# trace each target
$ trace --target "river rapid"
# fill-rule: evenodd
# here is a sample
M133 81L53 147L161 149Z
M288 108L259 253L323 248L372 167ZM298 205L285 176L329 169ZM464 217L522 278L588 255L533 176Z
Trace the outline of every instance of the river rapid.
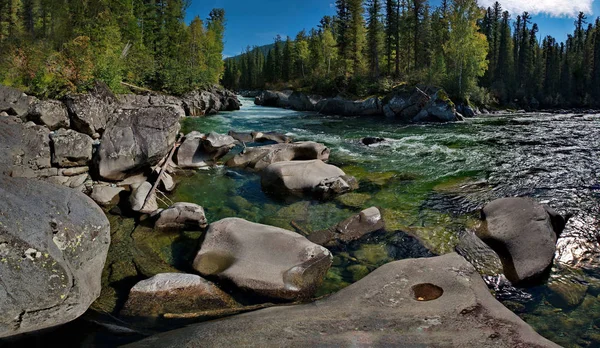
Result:
M267 196L261 191L259 176L248 172L231 170L221 167L182 177L172 200L197 203L205 207L209 222L232 216L294 230L298 226L305 232L324 229L372 205L382 209L388 230L334 251L334 264L318 294L323 295L336 291L360 279L378 267L393 260L442 254L458 250L475 264L498 299L546 337L563 346L600 346L600 220L600 115L548 114L487 115L452 124L403 125L383 118L323 116L319 114L255 106L251 99L242 98L243 108L239 111L203 118L186 118L183 123L183 132L274 131L290 135L296 140L307 140L325 143L331 150L330 162L359 179L361 187L358 191L327 202L305 201L280 201ZM498 264L474 246L471 232L477 224L478 209L493 199L512 196L531 196L563 213L574 214L559 240L549 285L526 289L515 289L497 274ZM360 139L367 136L386 138L384 142L369 146L362 145Z

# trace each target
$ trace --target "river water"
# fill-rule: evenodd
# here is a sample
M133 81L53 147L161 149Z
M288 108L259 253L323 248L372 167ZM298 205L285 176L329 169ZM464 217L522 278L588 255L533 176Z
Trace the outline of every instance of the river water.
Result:
M209 222L233 216L294 230L292 222L306 232L327 228L365 208L376 206L382 209L388 230L334 251L334 263L319 294L334 292L360 279L379 266L393 260L452 252L460 244L459 248L481 271L496 296L544 336L564 346L600 346L600 340L600 195L600 115L565 115L531 114L484 116L453 124L404 125L380 118L322 116L318 114L255 106L251 99L242 99L243 108L239 111L203 118L187 118L183 125L183 132L274 131L290 135L296 140L307 140L325 143L331 150L330 162L359 178L361 189L329 202L302 201L282 202L267 196L261 191L259 178L256 174L219 167L183 178L171 199L196 203L205 207ZM511 196L530 196L550 205L561 213L574 214L559 241L550 281L555 285L524 289L514 289L493 269L497 264L469 248L469 232L477 225L478 208L493 199ZM386 138L383 143L367 146L361 144L360 139L367 136Z

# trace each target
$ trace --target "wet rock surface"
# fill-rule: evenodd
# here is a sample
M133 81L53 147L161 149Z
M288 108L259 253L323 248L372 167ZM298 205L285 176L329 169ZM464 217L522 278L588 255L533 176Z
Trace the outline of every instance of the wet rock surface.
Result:
M229 346L234 345L321 346L348 346L358 342L370 346L404 345L449 347L464 346L491 347L559 347L540 336L519 318L495 300L474 268L456 253L435 258L404 260L385 265L363 279L327 299L321 300L313 304L266 309L221 320L196 325L151 337L130 346L175 347L191 345Z
M375 207L371 207L362 211L358 214L349 218L326 230L316 231L309 235L308 239L316 244L328 247L336 246L340 243L346 243L357 240L368 234L385 228L385 224L383 218L379 209Z
M258 224L235 218L227 218L211 224L193 264L195 269L205 276L215 276L222 280L230 281L239 288L258 295L280 299L291 300L310 298L314 294L331 264L331 254L327 249L312 243L298 234L280 228Z
M0 175L0 192L3 198L0 204L0 285L0 308L4 314L0 320L0 337L4 337L52 327L71 321L85 312L93 301L101 294L101 276L110 243L110 225L103 212L86 196L73 190L38 181L19 178L10 178Z
M226 163L227 166L247 169L262 170L274 163L289 161L294 161L317 160L326 161L329 159L330 151L324 144L313 142L299 142L288 144L280 144L248 148L243 152L237 155Z

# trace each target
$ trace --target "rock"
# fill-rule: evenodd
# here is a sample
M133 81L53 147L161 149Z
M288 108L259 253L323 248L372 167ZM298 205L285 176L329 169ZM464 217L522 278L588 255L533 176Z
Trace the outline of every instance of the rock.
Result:
M17 89L0 85L0 112L4 112L9 115L20 117L26 116L29 111L30 106L36 101L36 98L29 96Z
M384 138L374 137L367 137L360 140L363 145L369 146L375 144L381 143L385 141L385 139Z
M23 124L19 118L11 116L0 118L0 174L18 176L22 173L31 173L51 167L51 158L49 130L42 126L38 126L31 123Z
M332 263L331 253L326 249L310 242L305 238L296 233L275 227L257 224L236 218L228 218L211 224L193 265L196 270L205 276L214 276L231 282L241 289L253 292L261 296L289 300L305 299L313 296Z
M293 140L286 135L275 132L258 132L244 133L240 133L233 131L229 131L228 135L232 136L234 139L241 143L249 144L252 143L272 143L276 144L281 143L289 143Z
M554 257L558 231L554 230L551 217L546 208L542 205L529 198L505 198L491 202L482 209L482 217L485 222L477 232L478 236L500 256L506 277L515 284L533 282L544 276L551 265Z
M316 104L313 100L303 93L299 92L293 92L287 99L288 107L294 110L301 111L314 111Z
M118 96L119 106L122 109L132 109L145 108L153 106L162 107L170 107L182 118L186 116L186 113L181 99L174 96L162 95L144 95L126 94Z
M469 105L461 105L460 110L458 110L464 117L471 118L476 117L476 113L474 109Z
M95 133L103 133L112 117L113 112L117 105L117 100L108 87L103 83L96 83L95 87L90 93L84 94L79 94L68 96L65 100L71 119L71 127L79 132L92 136Z
M93 142L92 138L87 135L71 130L61 129L51 135L52 155L52 164L59 167L70 167L87 166L92 158Z
M89 172L89 167L85 166L81 167L76 167L61 169L58 171L58 175L67 176L75 176L85 174Z
M554 279L547 284L550 291L547 297L548 301L551 304L556 307L566 309L571 309L577 307L584 299L588 290L588 285L574 281L570 279Z
M6 111L2 111L1 113L0 111L0 117L8 117L9 115Z
M212 115L222 111L230 111L239 110L241 106L241 103L235 94L229 91L216 88L212 88L204 91L196 91L188 93L182 97L183 105L188 116L197 116Z
M65 176L52 176L47 179L47 181L51 182L57 185L60 185L79 190L83 192L85 182L88 180L89 176L88 173L69 177Z
M454 103L449 98L444 90L440 89L434 94L421 111L413 120L413 122L450 122L457 121L457 112Z
M172 107L151 107L132 110L121 110L108 125L97 152L96 162L101 177L110 181L117 181L155 165L170 152L175 142L180 129L179 116Z
M155 224L156 229L164 231L196 231L201 230L207 227L207 220L203 208L198 205L190 203L176 203L160 213L159 217Z
M151 95L149 98L149 102L150 106L165 107L171 107L180 118L186 117L186 113L183 105L183 101L181 99L174 96L164 95Z
M310 194L314 195L318 198L326 198L352 191L358 187L357 181L352 177L347 176L342 170L335 166L326 164L320 160L311 160L309 161L292 161L280 162L272 164L263 170L261 177L261 182L263 189L267 192L280 195L285 194L301 195Z
M197 131L193 131L185 136L185 139L179 148L176 157L178 166L184 169L188 169L209 167L212 163L210 160L210 156L205 152L202 145L205 135Z
M238 142L232 137L228 135L224 135L211 132L205 139L203 143L205 151L210 154L219 154L211 156L214 158L220 158L227 154Z
M156 335L131 345L128 347L243 346L268 346L337 347L364 346L385 347L389 346L436 347L559 347L553 343L539 335L516 315L508 310L491 295L486 285L472 266L456 253L427 259L409 259L386 264L356 283L327 298L314 303L265 309L220 320L196 324L177 330Z
M324 99L318 102L315 110L323 114L347 116L375 116L384 115L383 106L380 100L374 97L363 101L351 101L340 98Z
M124 316L139 317L159 317L168 313L180 314L239 307L239 305L228 295L213 284L197 275L176 273L163 273L137 283L131 290L126 303L120 314Z
M336 246L340 243L346 243L357 240L368 234L385 228L385 224L379 209L375 207L371 207L362 211L357 215L351 217L341 222L337 225L327 230L321 231L315 231L308 236L309 240L319 245L330 247Z
M160 184L161 189L165 192L172 192L175 190L176 184L172 176L165 172L163 172L160 178L161 182Z
M144 204L153 186L150 182L144 182L144 183L131 186L133 190L130 196L129 201L132 210L136 212L147 213L151 213L157 210L158 206L155 195L152 195L149 199L145 206Z
M120 193L125 189L121 187L114 187L106 185L99 184L93 186L91 197L95 202L104 207L109 207L114 206L118 204L120 200Z
M326 162L329 158L330 150L323 144L312 142L298 142L289 144L280 144L248 148L244 152L237 155L225 164L230 167L236 167L250 169L261 170L274 163L280 162L319 159Z
M43 125L53 131L62 128L69 128L70 124L69 116L66 108L62 102L54 100L46 100L42 101L37 101L32 104L26 117L28 121L32 121L39 125Z
M266 90L268 91L263 91L260 95L255 98L255 104L258 105L268 107L274 107L287 108L291 106L288 101L293 92L288 90L289 91L272 91ZM299 100L298 96L295 97Z
M0 320L0 338L48 328L69 322L80 316L101 293L101 276L110 243L110 225L103 212L86 196L81 193L40 181L0 176L0 194L3 198L0 202L0 277L2 285L0 289L0 309L3 314Z

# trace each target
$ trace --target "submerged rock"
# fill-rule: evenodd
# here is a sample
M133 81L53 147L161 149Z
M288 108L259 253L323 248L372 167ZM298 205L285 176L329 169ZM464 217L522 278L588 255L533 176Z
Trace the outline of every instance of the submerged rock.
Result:
M164 231L195 231L203 229L207 227L207 220L203 208L198 205L190 203L175 203L170 207L161 212L158 219L155 224L156 229Z
M288 144L280 144L248 148L244 152L237 155L225 164L230 167L235 167L248 169L261 170L274 163L292 161L318 160L325 161L329 160L330 150L324 144L313 142L299 142Z
M357 240L368 234L385 228L385 224L378 208L372 207L362 211L358 214L347 219L341 222L337 225L327 230L313 232L308 237L309 240L317 244L329 247L335 246L341 243L346 243Z
M261 177L261 182L263 189L267 192L279 195L287 194L300 195L310 194L320 198L328 198L346 193L358 188L358 184L355 178L346 175L340 168L327 164L320 160L313 160L311 161L294 161L280 162L272 164L263 170Z
M97 153L96 160L100 176L106 180L117 181L144 169L155 165L169 153L175 142L180 128L179 117L175 110L170 107L152 107L133 110L123 110L116 114L114 118L108 125Z
M385 138L375 137L367 137L360 140L363 145L369 146L375 144L381 143L386 141L386 139Z
M556 220L563 219L550 208L542 205L530 198L505 198L491 202L482 209L482 217L485 222L476 234L493 249L497 252L501 259L506 277L513 283L520 283L538 280L546 274L553 261L558 234L563 231L564 224L555 222L556 228L553 226L552 217Z
M135 317L150 317L155 318L168 313L179 314L239 307L237 302L213 284L197 275L177 273L163 273L139 282L131 289L126 303L120 314L124 316Z
M129 346L136 347L231 346L351 346L358 345L383 347L388 346L508 347L559 347L538 334L517 316L500 304L489 292L488 288L473 267L456 253L427 259L409 259L384 265L358 282L323 300L310 304L265 309L216 321L202 323L151 337Z
M264 296L288 300L305 299L313 296L332 263L331 253L326 249L310 242L305 238L293 232L279 228L250 222L236 218L227 218L211 224L193 265L196 270L205 276L214 276L231 282L241 289Z
M0 320L0 338L48 328L69 322L80 316L101 293L101 276L110 243L110 225L103 212L91 199L79 192L40 181L0 176L0 194L3 198L0 203L0 307L3 314Z

